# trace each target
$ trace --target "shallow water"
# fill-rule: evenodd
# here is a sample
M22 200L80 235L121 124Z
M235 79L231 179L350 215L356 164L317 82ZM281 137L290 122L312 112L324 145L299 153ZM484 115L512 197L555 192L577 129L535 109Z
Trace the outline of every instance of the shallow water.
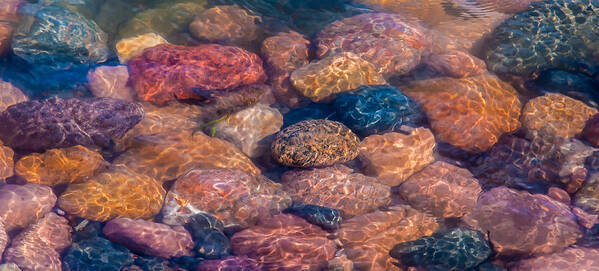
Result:
M599 29L599 1L595 0L51 0L0 0L0 264L0 270L517 270L599 270L599 188Z

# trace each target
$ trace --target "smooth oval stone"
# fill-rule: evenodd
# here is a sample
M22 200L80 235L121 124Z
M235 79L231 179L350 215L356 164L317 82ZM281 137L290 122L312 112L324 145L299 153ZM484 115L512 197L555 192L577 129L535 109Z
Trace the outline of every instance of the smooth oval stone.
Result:
M290 213L296 215L305 219L311 223L319 226L326 230L332 231L339 228L340 224L342 221L341 213L339 210L316 205L315 205L296 202L284 211L286 213Z

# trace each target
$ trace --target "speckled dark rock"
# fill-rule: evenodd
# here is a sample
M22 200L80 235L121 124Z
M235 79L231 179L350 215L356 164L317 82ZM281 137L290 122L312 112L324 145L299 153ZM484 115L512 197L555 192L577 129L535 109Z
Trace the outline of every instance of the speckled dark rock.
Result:
M124 267L131 265L134 261L134 255L126 248L120 244L112 243L108 240L100 237L95 237L83 240L79 242L75 242L64 256L62 260L63 262L63 271L95 271L99 270L108 271L119 271Z
M458 228L450 231L438 233L430 237L426 237L413 241L402 243L396 246L390 251L390 255L395 258L400 260L403 264L410 266L417 266L429 268L434 266L444 268L441 270L462 270L471 268L480 264L488 258L491 254L492 250L489 243L481 232L476 231L464 228Z
M338 118L346 125L354 131L362 136L367 136L373 134L379 134L387 132L396 131L403 125L416 126L424 120L424 113L422 112L419 104L406 96L394 87L387 85L379 85L377 86L362 86L355 90L338 95L334 103Z
M47 66L52 69L64 69L69 67L73 64L92 64L106 61L109 55L109 50L106 44L107 36L94 21L89 21L79 14L64 8L56 6L26 5L21 8L21 12L28 15L23 18L13 35L12 48L14 53L31 64Z
M339 210L316 205L302 203L300 202L296 202L283 212L290 213L303 218L311 223L319 226L326 230L332 231L338 229L342 221L341 213Z
M272 156L280 163L287 166L300 167L328 166L340 162L346 162L355 158L358 154L359 139L352 131L342 124L338 122L326 120L307 120L295 124L279 132L271 146Z
M599 2L586 0L550 0L531 4L532 8L504 21L493 33L484 56L489 69L496 72L528 76L535 72L551 68L567 67L578 62L593 59L599 47L596 42L599 37L599 30L596 26L599 22Z
M12 106L0 114L0 139L7 145L15 149L20 149L36 151L41 151L51 148L60 148L78 145L108 147L112 138L122 137L126 132L142 120L144 112L140 105L116 99L106 98L92 98L86 99L74 98L68 99L52 98L47 100L37 100L20 103Z
M223 223L210 214L205 213L201 213L190 217L189 221L185 226L192 235L195 243L194 251L198 257L205 259L220 259L229 256L231 252L230 242L227 236L223 233L224 229Z

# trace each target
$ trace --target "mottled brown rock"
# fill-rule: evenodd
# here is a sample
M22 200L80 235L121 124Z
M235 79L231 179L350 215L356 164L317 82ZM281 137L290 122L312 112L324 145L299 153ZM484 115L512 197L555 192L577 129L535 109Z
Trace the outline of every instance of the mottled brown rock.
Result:
M10 148L2 145L2 143L0 140L0 182L5 179L9 177L13 176L14 172L14 151Z
M326 266L328 260L333 259L336 249L335 242L327 238L327 232L316 226L296 216L288 214L280 214L275 216L271 219L263 222L258 225L234 234L231 240L231 245L233 253L237 255L245 255L258 261L263 265L262 270L319 270Z
M29 100L27 96L19 89L10 83L0 80L0 112L4 111L7 108L12 105L27 101Z
M562 203L542 194L531 194L525 191L520 191L501 186L490 190L482 194L472 212L463 217L463 221L475 228L487 233L493 245L495 251L502 257L522 257L549 254L560 250L576 242L578 238L582 236L582 231L568 205Z
M123 39L117 42L115 45L120 64L125 64L131 59L141 54L146 48L150 48L162 44L166 44L169 42L161 36L157 34L153 33L147 33L139 35L132 37Z
M90 90L95 97L103 97L120 99L128 101L134 101L135 94L132 88L128 86L129 75L127 66L121 65L116 66L101 66L92 71L89 71L87 77Z
M119 243L128 248L134 251L143 253L147 255L164 258L191 256L191 250L194 245L191 234L181 226L171 227L163 224L146 221L142 219L116 218L106 223L102 230L108 239L114 242Z
M572 247L556 253L518 261L511 270L518 271L534 271L538 270L549 271L560 271L599 270L599 249L594 248Z
M521 121L523 126L527 129L529 134L537 134L566 138L573 137L581 132L585 126L585 123L594 115L598 113L597 109L588 106L580 101L558 93L549 93L543 96L535 98L527 102L522 111Z
M124 167L113 167L113 168L95 176L86 182L78 184L70 184L64 193L59 197L58 206L67 213L91 220L98 221L106 221L111 219L121 217L134 218L142 218L149 219L160 212L166 192L159 182L152 178L135 172Z
M21 270L28 271L62 271L60 254L71 245L72 241L71 236L72 228L68 225L68 220L51 212L39 221L27 228L12 240L10 247L6 249L4 256L4 261L10 263L15 263Z
M392 132L381 135L372 135L365 138L360 144L360 149L359 158L365 167L365 174L376 177L378 181L387 185L395 186L400 184L413 174L422 169L435 160L433 156L433 150L435 146L435 140L430 130L425 128L417 128L411 130L409 134L405 134Z
M281 189L281 185L273 182L263 176L253 176L240 170L224 169L215 169L211 170L192 170L178 179L168 192L162 212L162 222L171 225L185 225L191 216L204 212L210 213L223 222L224 226L228 228L246 228L256 224L257 220L280 212L291 204L291 198Z
M134 137L131 147L112 163L124 165L136 172L145 174L161 182L173 180L193 169L203 169L226 168L243 170L257 175L261 171L254 165L250 159L230 143L217 138L210 137L200 132L194 134L176 131Z
M61 184L68 184L78 182L82 182L105 168L108 164L103 158L101 154L79 145L77 146L60 149L54 149L48 150L42 154L34 153L23 157L16 163L15 168L16 174L25 179L27 182L51 186L55 186Z
M297 32L291 31L289 32L283 32L265 39L262 44L261 50L266 66L266 71L269 77L269 82L273 88L273 92L278 102L291 107L296 107L300 106L308 100L293 87L289 78L293 71L309 63L309 52L308 47L310 42Z
M233 114L226 118L226 120L218 123L215 127L215 136L224 140L230 142L238 148L249 157L260 157L266 153L270 153L270 146L275 133L279 131L283 124L283 115L276 109L262 104L258 104Z
M590 143L595 147L599 147L599 114L596 114L587 121L581 135L584 139Z
M354 173L352 169L342 165L336 165L331 167L302 170L293 170L284 173L281 178L284 190L286 190L294 201L306 203L341 210L344 217L350 217L359 214L363 214L372 211L381 206L384 206L390 203L390 187L379 182L374 178L363 175L359 173Z
M467 169L461 168L442 161L437 161L411 176L410 178L400 185L398 191L401 197L407 201L410 205L419 210L427 213L431 213L438 217L460 217L472 210L476 203L479 195L482 191L478 182Z
M389 256L389 252L393 246L399 243L415 240L424 236L428 236L432 234L437 230L438 224L434 217L414 209L406 205L396 205L382 211L377 211L354 217L343 222L338 234L340 239L343 244L345 253L353 262L355 270L401 270L391 263L396 260L394 260Z
M481 152L490 148L502 134L514 131L520 127L519 121L521 104L515 89L491 74L461 79L445 77L413 82L412 86L403 92L408 96L414 99L422 105L424 111L428 118L436 138L471 152Z
M423 61L426 64L434 69L442 75L458 78L463 78L472 76L481 75L487 72L486 65L484 61L463 51L453 50L455 51L449 51L437 54L433 53L427 56Z
M213 260L208 260L201 262L195 270L196 271L227 271L231 270L256 271L260 271L260 265L257 261L246 256L231 256L223 259Z
M4 227L7 232L24 228L30 224L35 222L53 209L57 199L50 187L28 183L24 185L7 184L0 186L0 211L0 219L4 219Z
M338 53L316 61L297 69L291 73L290 79L294 87L303 95L315 102L323 101L334 94L351 90L363 85L380 85L386 83L385 79L377 72L372 64L362 59L356 54L349 52Z
M271 146L271 152L276 161L287 166L307 168L318 166L328 166L349 161L353 159L358 155L359 141L358 137L348 128L340 122L325 120L306 120L297 123L286 128L277 134Z
M236 5L224 5L218 6L205 10L196 16L192 23L189 26L189 31L192 36L202 41L213 42L229 42L241 46L249 46L253 42L259 39L263 36L261 25L261 17L250 14L247 10L243 9Z

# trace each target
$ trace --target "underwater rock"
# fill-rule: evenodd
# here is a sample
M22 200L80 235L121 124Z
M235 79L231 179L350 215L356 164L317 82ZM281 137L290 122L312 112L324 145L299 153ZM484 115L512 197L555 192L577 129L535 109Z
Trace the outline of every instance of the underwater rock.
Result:
M328 166L349 161L353 159L358 155L359 139L352 131L342 124L338 122L326 120L305 120L288 127L278 133L277 134L271 146L271 152L276 161L287 166L306 168L318 166Z
M288 192L294 202L300 202L340 210L345 218L372 211L379 207L390 204L390 187L380 183L375 178L369 177L359 173L355 173L352 169L342 165L336 165L331 167L287 171L282 175L281 180L284 190Z
M23 102L30 100L21 90L17 88L12 84L8 82L4 81L0 79L0 112L5 111L9 106Z
M354 217L343 222L338 233L340 239L343 245L345 253L352 262L356 270L400 270L391 262L395 261L390 257L389 252L395 244L409 241L433 234L437 229L439 225L434 217L425 213L416 210L407 205L396 205L391 206L384 210L380 210Z
M306 97L315 102L319 102L329 98L334 94L350 90L355 89L362 85L378 85L386 83L385 79L376 71L373 65L352 52L344 52L342 53L330 55L320 60L314 61L295 70L291 73L290 80L295 88Z
M549 69L539 73L538 77L533 81L526 82L525 85L528 89L535 90L542 93L560 93L581 101L592 106L596 107L599 102L599 93L596 92L599 90L599 81L581 71L578 72L558 69Z
M215 216L228 228L246 228L255 224L258 219L266 217L271 214L275 214L281 211L291 204L289 196L281 189L281 185L273 182L261 175L253 176L241 170L226 169L196 170L190 171L178 179L168 192L162 212L162 222L171 225L185 225L191 217L199 213L205 212Z
M77 146L61 149L51 149L42 154L34 153L23 157L16 163L15 168L16 174L23 178L28 182L42 185L53 186L78 182L83 182L88 178L93 176L106 167L108 164L99 153L90 150L82 146Z
M594 270L599 269L599 249L593 248L574 247L570 248L566 248L565 250L551 254L518 261L511 270L518 271L531 271L535 270L558 271Z
M262 29L260 25L262 21L260 17L252 14L236 5L221 5L205 10L196 16L189 26L189 31L193 37L201 41L214 42L228 42L242 47L251 46L253 42L259 40L263 36Z
M327 25L317 36L317 56L322 57L328 54L333 54L341 52L351 52L374 65L376 73L382 74L386 77L397 75L406 74L419 64L422 55L429 45L425 37L425 29L415 23L407 21L399 15L383 13L370 13L343 19Z
M3 255L3 253L5 249L9 242L9 238L4 226L4 222L2 218L0 218L0 255ZM0 270L2 270L1 266L0 265Z
M573 203L577 206L588 212L595 214L599 214L599 190L596 188L599 184L599 173L592 173L586 180L582 186L575 195Z
M130 129L142 120L144 116L143 108L138 104L110 98L89 98L85 99L79 98L63 99L54 97L46 100L38 100L23 102L12 106L0 114L0 122L6 124L0 126L0 139L7 145L15 149L42 151L46 149L70 147L75 145L108 147L112 139L121 137Z
M585 0L550 0L541 2L533 3L531 8L516 15L506 20L494 30L485 47L483 55L489 69L497 73L519 75L527 77L537 72L553 68L568 68L585 61L591 61L595 58L598 47L596 41L599 36L596 26L599 21L598 11L599 3ZM501 6L510 6L501 1ZM522 1L523 4L529 1Z
M290 80L290 76L293 71L309 63L309 49L310 41L305 38L300 34L296 32L291 31L289 32L282 32L267 38L262 42L261 53L264 58L266 70L269 77L269 83L273 88L273 92L278 102L291 107L298 107L306 103L307 99L293 87Z
M463 217L463 221L478 230L488 233L495 252L501 257L522 257L549 254L560 250L576 242L582 235L582 231L568 205L562 203L541 194L532 194L528 192L515 190L502 186L489 190L481 195L472 211Z
M231 256L223 259L213 260L206 260L199 264L195 271L213 271L217 270L220 271L231 270L254 271L258 271L262 270L259 263L255 260L247 257L248 256Z
M391 186L395 186L400 184L413 174L424 168L435 160L433 153L435 146L435 140L430 130L425 128L416 128L409 131L409 134L398 133L392 132L381 135L372 135L365 138L360 144L360 152L358 156L364 167L364 172L368 175L376 177L378 182Z
M277 109L261 104L256 105L240 111L229 116L223 121L218 122L215 126L215 136L222 139L230 142L237 147L248 156L253 158L262 156L266 153L270 153L270 147L274 134L278 132L283 124L283 117Z
M267 78L262 67L262 61L257 55L240 48L215 44L205 44L194 47L190 47L167 44L162 44L144 50L142 54L128 61L131 81L140 99L157 103L164 103L171 100L180 99L196 99L201 100L213 91L222 91L245 85L264 82Z
M224 226L222 222L215 217L207 213L198 213L198 214L191 216L185 226L191 234L195 242L194 251L199 258L206 259L223 259L231 254L231 250L229 238L224 233Z
M159 35L154 33L147 33L128 38L123 39L117 42L115 45L120 64L126 64L129 60L142 54L145 49L153 47L162 44L168 44L168 41Z
M0 57L9 52L10 44L13 32L15 27L18 23L21 17L18 11L20 7L24 0L4 0L0 5Z
M66 69L73 65L82 64L86 65L104 62L108 59L110 51L106 44L107 37L97 24L70 10L56 6L26 5L21 9L25 15L14 32L11 46L13 53L33 65L41 65L51 69L61 70Z
M293 109L288 112L284 115L284 121L283 128L286 128L292 125L305 120L315 120L322 119L334 121L337 121L336 114L335 110L329 104L315 103L311 102L305 107Z
M543 96L535 98L527 102L522 111L521 120L523 126L527 129L527 134L539 134L543 136L551 136L565 138L573 137L583 131L586 123L592 116L598 113L597 109L587 106L582 102L571 98L561 94L553 93L548 93Z
M339 210L316 205L302 203L300 202L295 202L288 208L283 212L292 214L300 217L315 225L319 226L326 230L332 231L338 229L340 224L342 220L341 214Z
M22 229L44 217L47 213L51 211L55 204L57 199L50 187L29 183L24 185L6 184L0 186L0 200L3 204L0 207L0 217L4 222L4 227L7 232L19 229Z
M520 117L521 104L516 91L512 86L502 81L495 76L489 74L459 79L446 77L412 82L410 89L404 89L404 93L421 104L426 114L437 139L446 142L470 152L481 152L487 150L496 143L498 137L505 133L512 132L520 127L519 117Z
M111 169L101 173L89 179L87 182L78 184L70 184L59 198L58 203L59 208L70 214L94 221L107 221L114 218L123 217L135 219L140 218L149 219L160 212L166 192L159 182L152 178L141 174L136 173L129 169L122 167L114 167Z
M142 219L116 218L106 223L103 229L103 232L109 240L120 244L134 251L142 252L143 254L167 259L172 257L191 256L191 249L193 246L193 241L191 235L181 226L170 227L167 225L146 221Z
M261 172L252 161L230 143L217 138L210 137L200 132L193 134L175 130L164 133L159 133L137 136L132 139L131 147L114 160L114 165L123 165L138 173L145 174L161 182L174 180L193 169L211 169L222 168L243 170L252 174L257 174Z
M430 237L424 237L417 240L401 243L397 245L390 251L390 255L394 258L398 259L403 265L430 268L436 267L445 270L467 270L480 264L492 255L492 250L483 233L465 228L457 228L450 231L441 232L437 233Z
M414 174L399 186L398 192L410 205L419 210L425 212L429 212L438 217L460 217L471 211L477 201L478 197L482 190L478 182L467 169L461 168L441 161L437 161Z
M235 233L231 239L231 243L232 249L235 255L247 255L248 257L256 260L262 264L262 270L317 270L327 265L326 261L333 259L336 249L335 242L327 238L328 233L319 227L311 224L299 217L288 214L279 214L251 228Z
M586 122L581 135L584 139L590 143L595 147L599 147L599 114L595 114Z
M98 237L94 237L82 240L78 242L74 242L62 259L64 271L95 271L99 270L114 271L120 271L123 267L130 266L134 261L134 255L128 249L121 245L116 243L113 243L104 238Z
M134 101L135 94L132 88L128 86L129 75L127 66L121 65L116 66L101 66L87 73L88 86L92 93L96 97L102 97L120 99L127 101Z
M72 229L66 219L51 212L36 223L31 225L13 239L9 248L7 248L4 254L4 262L17 264L21 270L35 270L62 271L61 264L60 254L71 245L72 241L71 236Z
M526 10L530 8L532 3L542 1L544 0L476 0L482 7L488 10L492 10L507 13L517 13Z
M586 229L591 229L596 223L599 219L599 214L592 214L587 212L580 208L576 207L572 207L572 211L575 216L576 214L577 221L579 225Z
M10 148L2 145L2 143L0 140L0 183L7 178L13 176L14 172L14 151Z
M453 50L437 54L438 53L432 53L426 56L423 60L425 64L431 67L442 75L457 78L462 78L481 75L487 72L486 65L484 61L463 51Z
M419 104L406 96L397 89L388 85L381 85L377 86L361 86L354 90L337 95L334 104L337 118L351 129L361 136L365 136L389 132L398 131L402 125L415 126L423 122L425 117L422 112Z

